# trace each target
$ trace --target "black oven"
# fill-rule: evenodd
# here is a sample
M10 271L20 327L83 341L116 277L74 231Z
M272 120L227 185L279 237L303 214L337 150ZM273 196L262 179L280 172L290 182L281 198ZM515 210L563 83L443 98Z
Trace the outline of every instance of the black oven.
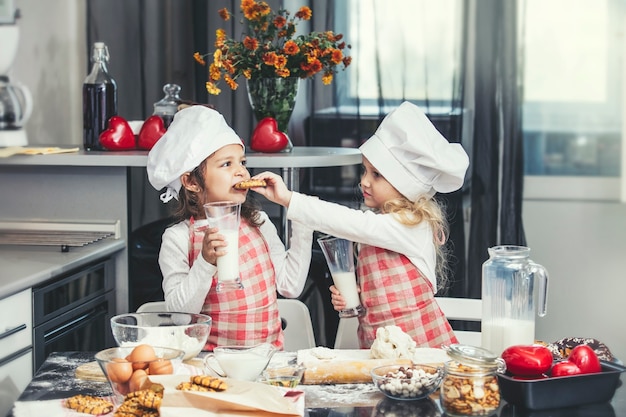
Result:
M38 369L50 353L61 351L97 351L115 345L110 328L110 319L115 311L115 277L113 260L107 258L69 272L33 289L33 320L34 324L33 351L34 370Z

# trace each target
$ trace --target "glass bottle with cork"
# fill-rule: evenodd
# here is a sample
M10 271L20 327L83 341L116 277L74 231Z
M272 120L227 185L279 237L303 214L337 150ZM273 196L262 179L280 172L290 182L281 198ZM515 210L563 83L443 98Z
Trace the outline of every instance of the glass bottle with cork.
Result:
M91 59L93 63L91 71L83 83L83 144L85 150L103 150L98 138L102 132L107 129L109 119L113 116L117 115L117 85L113 77L109 74L107 66L109 59L109 54L107 46L102 42L95 42L93 46Z

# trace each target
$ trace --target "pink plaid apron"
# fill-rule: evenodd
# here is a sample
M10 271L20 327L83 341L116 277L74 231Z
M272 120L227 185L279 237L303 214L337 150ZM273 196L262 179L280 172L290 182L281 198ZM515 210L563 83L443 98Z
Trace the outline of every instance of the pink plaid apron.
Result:
M357 267L357 274L361 291L360 296L367 313L360 318L358 332L360 347L365 349L370 347L375 339L377 328L396 324L406 333L410 335L420 347L439 347L444 344L458 343L449 323L436 302L430 281L423 276L419 270L405 255L368 245L361 245L358 256Z
M265 240L257 227L252 227L242 218L239 235L240 276L244 289L216 293L217 273L212 277L213 283L206 297L202 313L212 316L212 326L205 350L212 351L215 346L226 345L253 345L267 342L282 350L284 341L280 317L277 305L277 293L274 269ZM204 231L194 233L193 218L190 227L190 267L201 252Z

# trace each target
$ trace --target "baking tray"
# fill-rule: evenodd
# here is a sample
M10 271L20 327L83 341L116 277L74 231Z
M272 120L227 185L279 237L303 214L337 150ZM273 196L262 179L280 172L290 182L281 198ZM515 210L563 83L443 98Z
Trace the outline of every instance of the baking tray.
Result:
M501 374L497 375L501 396L507 403L531 410L540 410L578 406L590 404L607 402L611 400L617 388L620 384L620 374L626 370L624 366L613 362L601 361L602 373L588 374L532 380L520 380Z

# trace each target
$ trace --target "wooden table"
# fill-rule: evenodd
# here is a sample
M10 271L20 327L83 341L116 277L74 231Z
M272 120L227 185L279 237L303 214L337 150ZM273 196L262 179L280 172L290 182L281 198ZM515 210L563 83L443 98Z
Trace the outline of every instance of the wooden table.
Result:
M372 384L346 384L342 386L315 386L300 385L299 388L305 392L305 417L347 417L374 416L379 417L396 415L420 417L434 417L443 415L437 398L415 401L400 402L387 400L384 396L374 389ZM112 395L108 383L77 380L74 376L76 368L80 365L94 360L94 352L53 352L40 368L31 382L17 401L30 401L66 398L76 394L103 396ZM613 417L626 415L626 389L622 384L617 390L611 402L567 409L536 412L517 409L504 402L493 416L508 417Z

